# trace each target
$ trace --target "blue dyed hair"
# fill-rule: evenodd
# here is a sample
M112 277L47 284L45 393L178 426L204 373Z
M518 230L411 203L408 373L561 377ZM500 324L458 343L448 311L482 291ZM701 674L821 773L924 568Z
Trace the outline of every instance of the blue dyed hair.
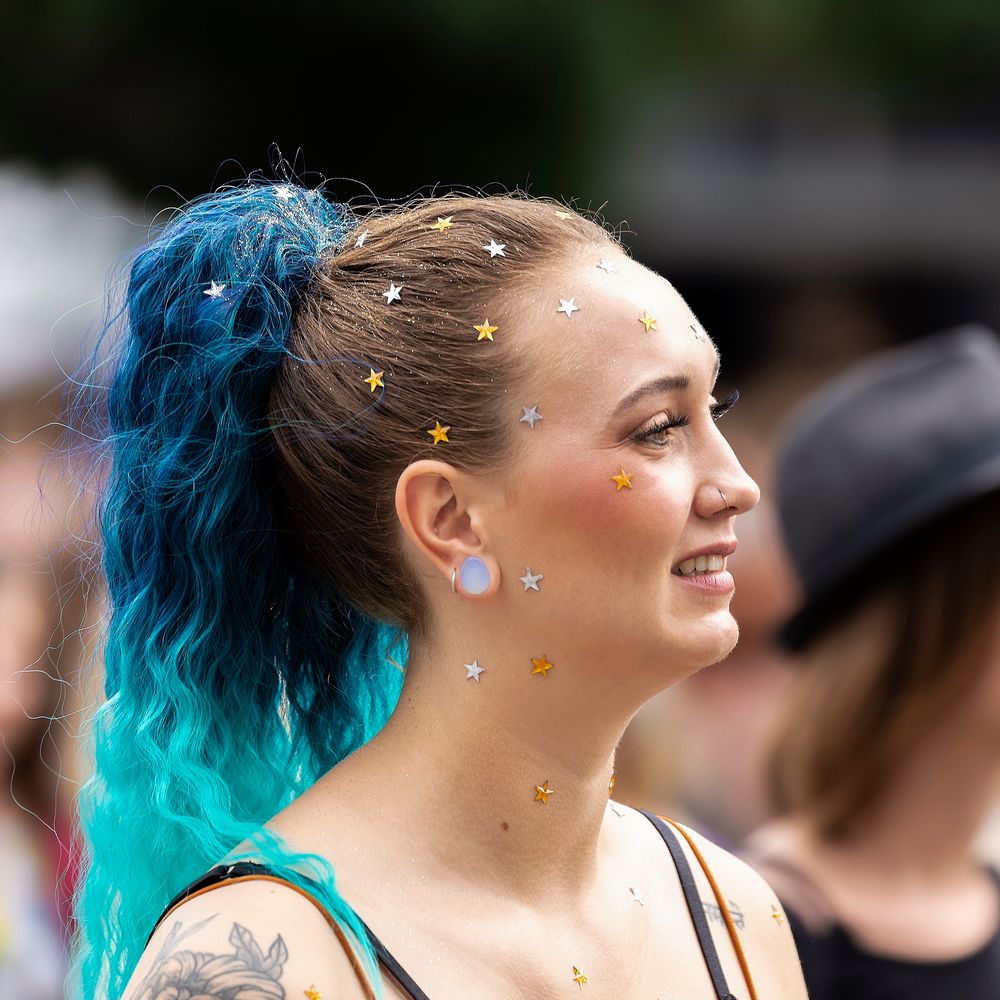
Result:
M108 361L94 361L95 373L108 367L104 478L99 513L110 613L104 650L105 695L93 718L94 773L79 793L85 863L75 902L78 924L68 996L120 998L156 920L173 895L248 840L253 854L304 888L303 868L321 889L321 901L357 940L376 986L380 981L370 944L322 855L295 853L262 825L381 729L398 700L403 675L392 655L398 642L405 652L421 620L418 589L398 557L389 492L403 467L431 443L423 428L445 396L462 429L447 456L458 467L493 469L511 435L495 419L519 373L516 356L476 350L471 323L482 321L484 293L536 275L544 265L582 245L608 241L604 228L580 217L555 222L557 202L507 197L430 198L389 220L366 218L299 186L251 183L193 200L132 259L123 308L104 328L124 330ZM381 303L388 271L407 274L408 312ZM360 378L381 355L395 395L371 394ZM468 222L445 238L428 223L439 210ZM494 267L481 246L493 238L510 241L503 268ZM362 223L373 231L363 250L347 239ZM359 399L375 401L359 421Z

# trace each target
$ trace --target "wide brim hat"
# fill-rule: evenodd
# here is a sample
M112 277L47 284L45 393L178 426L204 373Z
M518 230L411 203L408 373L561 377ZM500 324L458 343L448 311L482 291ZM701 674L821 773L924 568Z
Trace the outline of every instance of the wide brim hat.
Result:
M827 383L796 406L779 429L774 492L783 541L804 593L800 608L777 630L778 643L792 650L801 648L823 627L838 601L880 553L938 515L1000 487L1000 341L992 330L971 324L877 354Z

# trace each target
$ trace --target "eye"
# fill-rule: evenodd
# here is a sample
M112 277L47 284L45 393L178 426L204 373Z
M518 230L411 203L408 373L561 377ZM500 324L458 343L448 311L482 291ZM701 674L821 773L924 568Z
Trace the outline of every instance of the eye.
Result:
M660 441L657 436L677 427L687 426L690 421L689 417L683 414L675 416L668 411L663 419L659 420L652 426L634 435L633 440L644 441L659 447L665 447L669 445L669 437ZM717 421L739 400L739 390L735 389L729 393L725 399L710 406L710 412L713 420Z

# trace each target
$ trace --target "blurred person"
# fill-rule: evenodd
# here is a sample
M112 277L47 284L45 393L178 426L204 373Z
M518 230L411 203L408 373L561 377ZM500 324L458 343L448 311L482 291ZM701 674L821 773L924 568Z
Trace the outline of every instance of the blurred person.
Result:
M737 521L760 497L716 423L737 397L715 400L719 353L670 282L634 261L604 226L547 198L436 196L363 212L296 183L247 181L194 200L157 230L130 266L121 332L96 374L108 370L108 470L100 512L111 609L104 652L107 700L95 713L95 776L80 793L88 860L78 901L80 990L84 997L253 996L543 998L581 991L594 998L682 996L687 1000L806 996L790 931L770 920L777 898L753 870L689 828L609 799L615 747L634 712L650 697L730 653L738 636L726 563Z
M804 590L801 606L779 631L780 641L796 655L798 672L773 738L769 763L770 782L779 816L748 837L742 853L778 891L799 947L811 999L933 1000L1000 996L1000 872L976 854L977 837L1000 789L1000 346L992 332L972 325L879 354L833 380L801 404L787 419L778 453L777 504L786 546Z

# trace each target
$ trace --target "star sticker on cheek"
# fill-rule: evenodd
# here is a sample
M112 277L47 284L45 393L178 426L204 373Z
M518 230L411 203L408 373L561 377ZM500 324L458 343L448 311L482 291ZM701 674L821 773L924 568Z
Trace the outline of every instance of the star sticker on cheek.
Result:
M547 679L547 672L555 666L548 659L544 654L541 658L532 658L533 668L531 674L540 674Z
M450 430L450 426L442 426L437 420L434 428L427 430L428 434L432 435L433 439L433 444L436 445L440 442L444 442L449 443L449 439L446 433Z
M466 679L473 679L478 683L480 679L480 674L486 670L478 665L478 659L474 659L471 664L464 664L464 666L467 671Z
M538 581L543 580L543 574L533 574L529 565L524 576L519 577L520 581L524 584L524 592L531 590L539 591Z
M506 244L497 243L492 237L490 243L482 246L482 249L487 250L490 254L491 260L497 256L506 256L504 252Z
M596 266L609 274L615 273L619 273L619 270L612 261L602 259Z
M527 422L532 430L536 422L544 418L537 412L537 403L531 407L526 407L522 406L522 415L518 422Z
M373 394L376 388L377 387L384 387L383 377L384 375L384 371L376 372L370 368L370 375L362 381L369 384Z
M493 333L499 328L494 325L490 325L487 318L482 324L473 327L479 334L477 342L485 339L494 340Z
M429 227L440 232L444 232L455 224L452 221L452 216L446 217L438 217L437 222Z
M645 313L638 320L643 324L646 332L652 330L656 330L656 319Z
M632 489L631 476L635 474L625 473L623 466L620 473L611 477L616 484L616 492L624 488Z
M534 801L540 801L547 804L548 800L548 795L553 793L555 790L549 787L546 780L540 785L534 786L535 793Z
M570 319L574 311L579 311L579 307L575 305L575 300L572 298L568 300L560 298L560 306L557 310L557 312L564 312Z
M381 294L385 297L388 304L401 299L401 295L402 285L396 286L391 280L389 289Z

